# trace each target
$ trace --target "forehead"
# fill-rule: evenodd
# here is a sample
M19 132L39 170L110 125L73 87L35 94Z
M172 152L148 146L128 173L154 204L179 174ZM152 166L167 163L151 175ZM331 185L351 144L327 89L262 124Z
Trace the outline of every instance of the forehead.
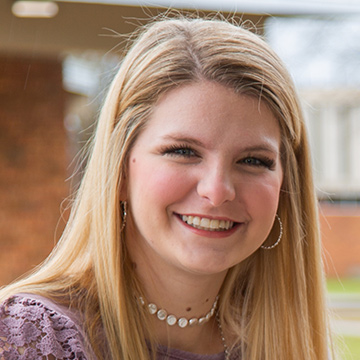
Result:
M171 90L162 96L154 107L145 129L140 137L145 136L151 138L168 137L174 135L186 135L203 139L210 145L221 141L249 143L256 141L265 141L280 142L280 130L277 120L266 104L255 97L236 93L231 89L220 84L205 81L182 86Z

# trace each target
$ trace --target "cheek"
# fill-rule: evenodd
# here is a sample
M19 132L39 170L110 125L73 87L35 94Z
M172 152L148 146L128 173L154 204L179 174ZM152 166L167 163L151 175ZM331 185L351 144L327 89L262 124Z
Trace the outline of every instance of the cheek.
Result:
M186 172L175 169L170 166L163 166L149 162L138 162L131 164L130 168L129 177L131 186L130 187L130 197L139 195L142 198L151 198L160 203L170 202L187 193L191 187L190 177L186 176Z
M246 186L243 185L241 192L243 194L243 198L247 200L246 201L248 208L262 214L266 217L268 214L271 218L276 211L278 206L281 185L281 181L277 179L267 179L266 181L263 179L256 179L252 181L247 182Z

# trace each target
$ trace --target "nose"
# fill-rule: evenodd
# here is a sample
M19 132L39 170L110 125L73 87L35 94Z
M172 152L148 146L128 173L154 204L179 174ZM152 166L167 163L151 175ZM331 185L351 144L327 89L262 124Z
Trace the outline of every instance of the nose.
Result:
M228 201L231 201L235 199L236 195L235 185L232 179L231 172L219 166L211 169L206 169L202 175L198 183L197 188L197 192L199 196L206 199L210 202L212 206L217 207Z

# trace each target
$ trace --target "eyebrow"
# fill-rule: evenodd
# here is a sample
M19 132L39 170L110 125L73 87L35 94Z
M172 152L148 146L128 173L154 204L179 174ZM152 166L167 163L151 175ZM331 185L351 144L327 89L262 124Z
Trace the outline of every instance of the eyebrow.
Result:
M278 154L279 153L278 149L273 146L269 144L270 145L264 144L260 144L262 145L257 145L245 147L242 151L253 152L259 151L261 152L265 151L266 152L270 152L274 154Z
M165 140L169 140L173 141L182 142L186 143L191 144L205 148L206 148L205 144L199 140L193 138L180 135L181 136L170 135L166 135L162 138Z
M171 135L166 135L162 137L165 140L175 141L184 143L188 144L192 144L200 147L207 148L207 146L201 141L197 139L191 137L179 135L179 136L169 134ZM280 149L278 149L269 143L265 142L264 143L253 145L247 146L241 149L241 151L249 152L253 152L260 151L270 152L276 155L280 152Z

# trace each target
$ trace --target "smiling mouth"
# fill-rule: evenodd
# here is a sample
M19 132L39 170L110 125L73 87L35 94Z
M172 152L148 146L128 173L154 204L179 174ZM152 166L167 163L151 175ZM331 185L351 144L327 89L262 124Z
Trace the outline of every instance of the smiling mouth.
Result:
M195 228L208 231L226 231L232 229L235 225L236 223L232 221L205 218L197 216L180 215L180 219L187 224Z

